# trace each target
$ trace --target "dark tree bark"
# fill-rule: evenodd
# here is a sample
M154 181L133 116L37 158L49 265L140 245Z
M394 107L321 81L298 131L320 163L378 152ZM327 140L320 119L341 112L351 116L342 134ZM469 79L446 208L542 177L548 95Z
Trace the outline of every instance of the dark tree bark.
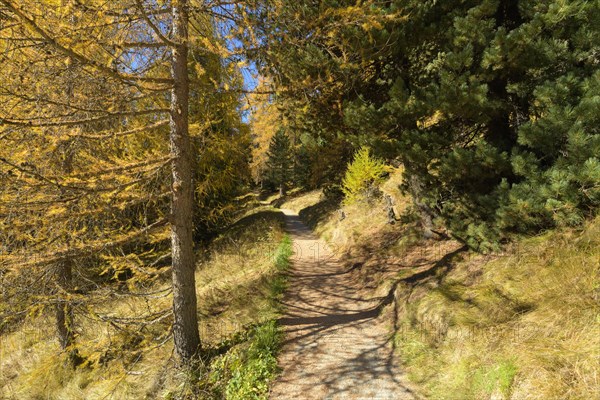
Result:
M171 231L172 253L173 308L174 318L173 333L176 352L184 363L189 363L197 356L200 349L200 340L198 326L195 280L195 259L193 237L193 210L192 151L188 129L188 111L189 87L187 63L188 49L188 9L189 5L187 0L173 0L173 39L175 43L172 47L172 62L171 71L174 84L171 95L171 104L170 141L172 160L172 212Z
M420 217L423 236L424 238L429 239L433 237L433 211L423 200L423 186L421 180L417 174L413 173L410 176L410 180L409 189Z
M75 346L75 326L73 305L71 301L67 299L59 299L56 304L56 322L57 334L60 346L62 350L68 350L69 357L69 361L74 368L81 363L82 359L79 355L78 349ZM73 260L68 258L56 265L55 278L58 288L60 297L70 293L73 289ZM73 144L70 140L62 144L63 159L62 164L62 171L66 174L71 174L73 171L73 161L74 155ZM71 100L73 86L70 81L67 90L68 100ZM70 245L70 239L67 234L64 238L68 248Z
M71 347L74 343L74 322L72 304L67 300L58 300L56 306L56 319L57 331L60 347L64 350ZM72 265L70 260L67 260L56 266L56 281L59 288L63 293L67 293L71 290L72 274Z
M508 68L498 72L499 75L489 83L489 91L493 99L501 102L503 106L497 108L490 121L486 138L489 142L501 151L510 152L517 142L517 133L511 126L510 119L511 113L514 112L516 104L512 104L511 97L508 92L507 88L510 82L515 81L511 75L512 71ZM495 17L497 28L503 27L510 31L520 26L523 22L522 18L519 11L519 0L506 0L499 2Z

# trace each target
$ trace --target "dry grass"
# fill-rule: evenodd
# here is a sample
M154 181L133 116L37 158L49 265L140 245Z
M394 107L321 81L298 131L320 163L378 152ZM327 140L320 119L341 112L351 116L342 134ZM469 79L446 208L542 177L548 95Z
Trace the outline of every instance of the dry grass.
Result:
M388 224L386 203L383 197L362 201L355 202L354 204L342 206L335 202L324 198L321 190L315 190L288 200L282 204L281 208L290 209L300 214L308 225L331 245L336 247L341 253L348 253L363 251L360 246L372 244L373 235L383 236L387 233L397 231L397 226ZM399 188L402 182L403 167L391 169L388 179L379 187L383 193L392 197L395 212L397 217L402 216L407 210L410 203L409 199L401 193ZM396 243L399 247L394 251L403 252L403 243ZM344 212L345 218L341 218L339 210Z
M189 378L176 369L171 341L168 335L171 319L169 315L143 328L131 327L126 330L120 330L97 319L78 317L79 330L78 345L80 353L87 358L87 365L74 369L68 366L55 341L52 315L30 318L18 331L0 337L0 398L20 400L36 399L140 399L175 398L186 391ZM263 211L247 217L214 243L209 257L200 264L196 274L199 305L200 330L206 346L218 346L252 326L271 320L277 312L270 295L272 280L275 273L274 252L283 236L280 213ZM136 297L126 296L108 299L93 307L96 314L134 318L170 309L171 297L169 291L149 297ZM168 284L151 288L155 290L168 289Z
M503 255L488 260L478 255L458 264L438 288L415 295L400 316L402 328L396 337L399 351L412 378L424 386L427 399L557 399L596 399L600 392L600 319L598 266L600 261L600 219L589 223L583 232L571 231L555 232L521 241Z
M302 210L308 207L313 206L323 200L322 189L311 191L306 193L289 199L282 203L281 208L285 209L289 209L294 211L298 213Z

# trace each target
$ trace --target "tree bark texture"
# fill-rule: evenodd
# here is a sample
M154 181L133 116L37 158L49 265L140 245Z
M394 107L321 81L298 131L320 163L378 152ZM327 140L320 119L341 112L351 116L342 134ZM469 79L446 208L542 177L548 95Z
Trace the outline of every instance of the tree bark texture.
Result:
M170 143L172 160L172 194L171 231L172 253L173 308L174 320L173 331L175 350L183 363L188 363L196 357L200 349L200 339L198 327L197 304L195 282L195 259L193 237L193 207L192 152L188 128L188 115L189 85L187 64L188 48L188 9L189 5L187 0L173 0L172 10L173 18L173 36L175 44L172 48L172 59L171 72L174 83L171 95L170 126Z

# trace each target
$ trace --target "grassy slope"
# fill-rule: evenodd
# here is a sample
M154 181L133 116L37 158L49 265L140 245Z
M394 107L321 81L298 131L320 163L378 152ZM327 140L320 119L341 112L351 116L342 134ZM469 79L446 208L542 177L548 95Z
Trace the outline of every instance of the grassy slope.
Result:
M278 311L275 299L283 289L282 271L286 266L292 248L288 237L283 233L281 212L263 210L245 217L213 243L208 257L200 264L196 275L199 306L200 329L204 344L211 357L200 371L190 372L176 369L171 340L167 334L171 319L169 315L141 328L133 327L124 332L107 324L78 317L80 351L88 360L88 365L74 370L66 366L53 336L53 320L51 315L41 315L30 318L19 330L0 338L0 399L75 399L234 398L264 398L268 380L275 374L276 364L277 330L274 323ZM145 290L158 292L152 297L122 297L107 301L94 307L103 313L123 317L137 317L169 309L171 301L170 292L159 292L169 287L166 283Z
M582 231L569 230L552 232L517 242L506 254L488 258L470 255L459 261L438 287L414 294L401 315L403 326L396 336L401 356L414 380L424 385L428 398L437 399L557 399L591 399L600 396L600 291L598 269L600 261L600 219L588 223Z
M395 292L397 315L395 339L397 352L412 380L420 385L425 398L450 400L485 399L596 399L600 392L600 287L598 269L600 262L600 219L590 222L581 230L558 230L539 236L518 240L502 254L484 256L466 252L452 258L449 268L413 282L409 276L421 270L416 266L424 259L436 260L458 246L451 241L427 242L420 240L415 223L406 222L388 226L383 201L345 206L346 219L340 221L336 206L319 200L319 193L315 192L286 203L284 207L298 210L330 244L337 247L348 263L362 266L355 276L371 286L374 279L377 293L386 293L392 281L399 282ZM408 202L395 189L400 180L397 172L382 188L395 199L397 214L406 211ZM381 266L386 263L408 266L399 270Z

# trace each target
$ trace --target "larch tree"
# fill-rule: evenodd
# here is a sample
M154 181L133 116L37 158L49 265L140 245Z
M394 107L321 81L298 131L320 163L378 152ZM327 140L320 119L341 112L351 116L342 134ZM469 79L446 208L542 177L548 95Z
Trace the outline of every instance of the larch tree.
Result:
M59 343L74 354L73 305L82 303L84 294L94 286L89 279L94 266L100 266L98 252L108 254L137 242L165 226L165 216L145 214L145 218L157 218L149 223L135 215L165 197L154 192L157 182L152 178L168 164L169 158L156 152L156 137L139 138L139 134L159 135L166 124L168 109L143 97L129 79L145 84L163 83L121 75L104 65L117 65L102 49L106 39L118 34L109 18L103 21L94 13L68 2L24 4L1 2L2 10L7 22L3 27L2 109L1 113L3 188L2 215L6 228L6 248L2 260L22 281L27 274L42 285L29 285L27 278L22 286L29 291L29 301L35 300L33 307L43 307L49 302L55 305ZM145 154L134 149L143 139L153 151ZM94 36L94 46L78 40L86 35Z
M34 307L45 307L48 302L55 305L59 340L63 348L74 349L73 307L83 303L90 290L98 288L98 282L89 277L107 274L117 277L130 268L152 277L156 275L148 267L165 256L147 249L159 248L170 235L173 308L173 337L177 353L186 364L196 357L200 348L195 292L194 213L194 191L193 172L196 162L189 129L190 89L190 48L195 45L216 53L213 33L198 28L197 19L210 19L216 3L195 3L185 0L159 2L140 0L121 0L112 2L63 0L23 1L0 0L0 43L2 67L0 74L0 157L2 186L0 211L3 241L0 263L4 274L13 274L23 287L38 287L27 282L46 282L47 289L27 293L36 300ZM171 179L166 173L169 166Z
M194 168L195 196L195 239L206 240L212 237L224 226L231 222L237 211L236 197L246 190L250 181L251 135L249 125L242 117L243 110L246 106L243 95L244 80L240 68L243 62L227 48L227 38L217 32L212 18L196 18L194 22L194 30L202 30L218 50L207 49L200 44L192 44L190 60L194 60L194 68L190 69L191 98L190 115L190 134L196 157Z
M271 85L268 81L262 80L257 87L258 94L251 94L248 101L252 110L250 123L253 141L251 170L253 179L262 187L267 179L267 166L269 146L271 141L278 129L285 126L282 115L274 101L273 96L269 94L259 94L262 92L267 92L271 89Z
M173 18L171 50L172 54L171 71L173 86L171 93L170 124L170 142L172 162L172 190L171 235L174 321L173 332L176 349L183 360L190 360L199 352L200 343L197 315L197 306L195 280L195 260L193 236L193 202L194 196L192 176L193 161L189 130L188 112L189 102L188 47L189 2L185 0L174 1L172 6Z

